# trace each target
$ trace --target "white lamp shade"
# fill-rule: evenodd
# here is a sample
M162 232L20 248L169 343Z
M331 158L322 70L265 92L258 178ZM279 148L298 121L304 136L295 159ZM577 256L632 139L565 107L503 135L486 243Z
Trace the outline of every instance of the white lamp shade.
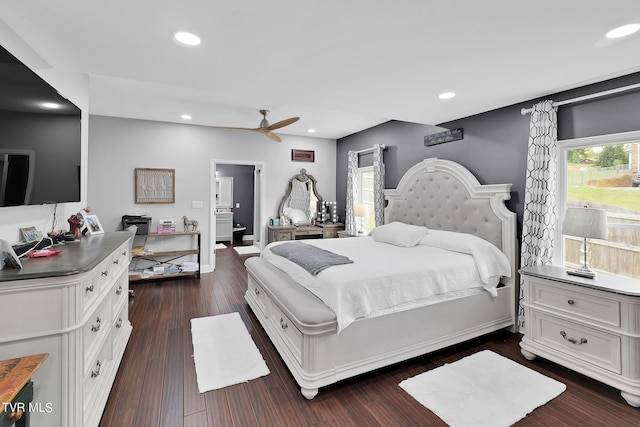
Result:
M606 239L608 234L607 215L605 210L589 208L568 208L566 212L563 227L563 234L568 235L585 238Z
M362 204L356 204L354 207L354 216L359 217L365 217L367 216L367 212L368 210L366 205Z

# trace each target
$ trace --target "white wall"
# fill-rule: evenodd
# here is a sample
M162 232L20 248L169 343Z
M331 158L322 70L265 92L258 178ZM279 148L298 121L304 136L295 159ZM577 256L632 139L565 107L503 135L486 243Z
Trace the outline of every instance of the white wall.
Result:
M66 219L83 207L87 198L87 171L88 121L89 80L87 75L59 70L52 68L41 58L0 19L0 43L8 50L82 110L81 139L82 148L81 177L81 203L65 203L57 205L56 214L57 221L55 229L69 229ZM8 241L13 244L19 242L20 238L19 228L33 226L44 232L51 232L53 225L51 219L55 208L51 205L43 206L9 207L0 207L0 238Z
M319 192L328 200L336 200L336 140L282 135L282 143L277 143L256 132L217 129L200 126L117 118L91 115L89 133L88 185L89 191L87 203L107 231L119 230L122 215L132 213L145 214L152 217L152 231L156 230L158 220L172 218L178 223L183 215L198 221L202 237L202 263L206 264L211 248L209 236L211 224L210 217L210 184L211 160L265 162L264 172L266 185L266 213L263 223L271 216L275 216L278 205L290 178L304 168L317 179ZM176 203L167 205L135 204L134 168L164 168L175 169L176 191ZM315 163L291 162L291 152L293 148L315 150ZM203 209L192 209L192 201L203 201Z

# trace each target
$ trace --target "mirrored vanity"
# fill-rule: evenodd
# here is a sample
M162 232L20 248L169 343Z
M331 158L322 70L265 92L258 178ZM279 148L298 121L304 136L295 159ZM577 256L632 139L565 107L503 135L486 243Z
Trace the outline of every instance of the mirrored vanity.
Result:
M323 205L323 199L317 191L317 183L314 177L307 173L305 169L301 169L300 173L293 176L288 182L287 189L278 207L278 216L276 224L268 224L267 243L278 241L313 238L333 238L338 237L338 231L344 230L344 225L336 221L318 221L317 215L318 207Z

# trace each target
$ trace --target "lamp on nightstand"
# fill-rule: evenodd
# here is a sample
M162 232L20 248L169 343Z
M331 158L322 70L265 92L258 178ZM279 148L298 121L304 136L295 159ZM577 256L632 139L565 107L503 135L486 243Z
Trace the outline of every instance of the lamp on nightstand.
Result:
M588 239L592 238L601 239L606 239L608 234L607 217L606 211L599 209L584 207L582 208L568 208L566 212L563 227L563 234L579 237L583 237L583 246L582 250L584 257L582 268L572 271L567 271L568 274L588 278L594 278L596 274L588 265L587 257L589 252L588 245Z
M364 232L362 228L363 218L367 216L367 212L368 210L366 205L362 204L356 204L354 207L354 216L358 218L358 229L357 233L359 234L363 234Z

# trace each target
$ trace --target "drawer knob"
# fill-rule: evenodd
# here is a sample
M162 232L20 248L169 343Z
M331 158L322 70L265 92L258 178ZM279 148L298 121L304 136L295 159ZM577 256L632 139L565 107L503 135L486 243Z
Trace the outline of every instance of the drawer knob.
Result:
M98 360L96 363L96 370L92 370L91 373L91 378L95 378L100 375L101 362Z
M94 290L94 285L91 285L85 288L86 292L93 292Z
M282 317L281 317L280 321L281 327L284 330L286 330L288 327L287 321L286 323Z
M102 277L103 276L107 276L108 274L108 269L101 272Z
M113 262L113 264L118 265L119 264L119 260L117 259L116 258Z
M256 287L254 291L256 295L259 295L260 293L260 291L258 287Z
M117 320L115 327L119 329L120 328L122 327L123 322L122 318L118 318L118 322Z
M570 305L574 305L575 303L575 301L571 299L566 302Z
M120 284L116 291L116 295L121 295L123 290L122 286Z
M588 342L586 338L582 338L578 341L577 339L573 338L567 338L567 335L565 331L560 331L560 333L563 338L564 339L572 344L578 345L585 344Z
M101 324L101 318L98 316L96 320L96 324L92 325L91 330L92 332L96 332L100 330Z

